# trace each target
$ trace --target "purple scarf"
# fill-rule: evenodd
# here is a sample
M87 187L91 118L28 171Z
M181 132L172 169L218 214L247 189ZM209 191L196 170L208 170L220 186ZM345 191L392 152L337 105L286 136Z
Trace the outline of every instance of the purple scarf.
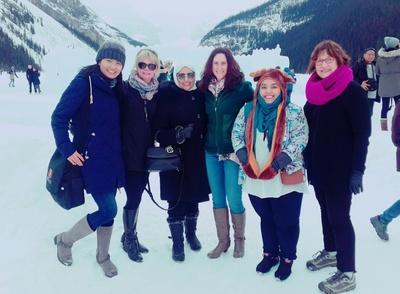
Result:
M314 72L310 77L307 82L306 87L306 95L307 101L311 104L320 106L325 104L329 102L339 96L346 89L349 84L353 79L353 73L351 68L347 65L341 65L330 75L326 78L322 79Z

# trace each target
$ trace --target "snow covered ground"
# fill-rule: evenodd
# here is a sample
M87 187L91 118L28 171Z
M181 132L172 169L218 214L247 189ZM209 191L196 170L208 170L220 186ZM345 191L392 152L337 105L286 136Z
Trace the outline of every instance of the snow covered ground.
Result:
M111 279L105 277L95 259L96 239L94 234L76 243L73 248L74 264L70 267L61 266L56 257L56 249L52 239L55 234L68 228L86 213L95 210L95 205L90 196L86 196L86 205L66 212L55 204L45 189L45 175L49 158L55 147L50 126L50 115L62 92L75 73L73 70L57 75L58 67L48 63L41 77L43 93L39 95L28 94L26 81L22 72L14 88L8 88L8 77L4 72L0 77L0 225L0 294L38 293L43 294L97 293L188 293L195 294L214 293L319 293L316 284L329 276L334 269L327 269L314 273L307 271L304 264L316 251L322 249L322 238L319 209L312 189L304 197L301 218L301 232L298 247L298 258L294 264L292 276L284 283L274 280L273 273L262 276L256 274L255 267L261 258L262 250L259 220L249 202L247 195L243 195L247 213L246 242L246 256L241 259L233 259L232 248L218 260L207 259L206 253L216 245L216 236L212 212L211 202L200 204L198 235L204 248L199 252L193 252L186 246L186 261L180 264L173 262L171 258L171 243L165 213L153 205L147 195L143 196L138 226L139 238L150 250L142 264L131 262L121 248L119 240L123 230L121 212L125 199L124 193L118 195L119 212L116 219L110 253L119 270L119 275ZM399 222L395 221L389 228L390 240L387 244L378 239L369 222L369 217L378 214L400 197L400 175L395 172L395 149L392 145L389 132L382 132L379 128L379 116L380 104L376 104L372 134L364 180L364 193L354 197L352 214L357 240L357 290L353 293L396 293L397 286L400 241ZM286 65L288 58L280 57L273 61L257 55L238 59L246 73L260 66L276 64ZM298 76L299 81L294 90L294 101L301 105L305 102L304 87L307 76ZM69 61L81 66L92 63L84 57L70 55ZM154 192L158 190L158 176L153 174L151 180ZM125 70L125 78L133 61L133 55L128 51L129 64ZM197 55L203 64L209 51ZM175 58L167 51L162 51L166 58Z

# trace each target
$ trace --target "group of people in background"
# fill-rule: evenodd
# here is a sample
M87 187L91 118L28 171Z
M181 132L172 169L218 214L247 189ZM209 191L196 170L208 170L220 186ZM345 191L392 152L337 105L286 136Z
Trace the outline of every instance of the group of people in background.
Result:
M71 164L82 166L86 192L91 193L99 209L85 216L68 230L54 236L58 260L69 267L72 263L72 247L75 242L96 231L97 235L97 261L107 277L114 277L118 271L108 252L117 209L116 190L124 186L127 197L123 212L124 231L121 237L122 247L132 261L143 262L143 254L150 252L138 239L137 226L141 198L150 177L146 167L146 150L155 144L180 149L184 170L160 172L160 195L168 204L167 220L172 240L172 260L179 262L185 261L184 239L192 250L199 251L202 245L196 234L200 203L208 200L211 191L213 211L218 243L207 255L211 259L218 258L231 247L231 225L233 229L233 258L242 258L245 254L246 211L242 199L242 192L247 193L254 210L260 218L260 228L262 239L262 258L255 268L258 273L267 273L277 266L274 275L279 280L285 280L292 274L292 266L297 257L297 246L300 230L300 217L303 194L308 192L308 183L312 185L321 210L323 246L305 265L312 272L328 267L337 267L335 274L317 285L325 293L342 293L356 289L355 235L350 216L352 195L363 192L362 183L370 135L373 104L379 95L384 99L398 96L400 92L388 90L394 69L389 61L398 62L399 39L385 37L385 48L378 51L378 60L375 66L375 48L366 49L360 62L352 70L349 56L337 42L327 40L317 44L310 56L308 71L310 75L306 85L306 103L304 108L291 102L292 89L296 82L293 72L288 69L270 68L259 69L251 74L255 84L245 81L243 72L229 49L216 47L209 56L201 73L188 62L173 65L166 61L162 68L158 53L148 48L139 50L129 77L124 81L121 74L126 61L125 48L111 40L102 45L96 54L96 63L82 69L64 92L52 115L51 122L57 148ZM374 219L373 225L386 233L386 225L394 216L393 210L399 211L398 207ZM88 118L80 115L87 102L90 93L94 94ZM87 142L82 150L77 150L76 139L83 136ZM68 132L71 127L74 131L74 139L70 140ZM83 134L83 125L88 125L88 132ZM396 144L400 145L397 134Z
M29 94L33 93L32 92L32 86L35 93L41 93L40 82L40 72L38 68L34 67L30 64L29 64L26 71L25 75L28 82L29 90ZM15 78L19 78L19 77L14 66L11 66L10 70L7 72L9 76L9 82L8 86L11 87L15 87Z

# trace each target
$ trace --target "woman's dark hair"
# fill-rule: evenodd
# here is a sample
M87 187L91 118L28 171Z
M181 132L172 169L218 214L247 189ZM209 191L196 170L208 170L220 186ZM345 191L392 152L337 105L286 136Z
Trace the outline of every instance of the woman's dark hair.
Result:
M212 79L215 78L212 69L214 57L218 54L224 54L227 60L228 67L224 86L225 89L231 89L244 80L244 74L242 73L239 65L234 58L232 52L227 48L220 48L220 47L213 50L208 58L201 76L201 80L199 82L199 88L202 92L206 91Z
M315 71L315 67L318 56L322 51L326 50L327 54L332 57L336 60L338 66L344 65L349 65L351 61L351 58L342 47L342 46L335 42L331 40L324 40L317 44L314 49L311 55L307 71L309 73L311 73Z

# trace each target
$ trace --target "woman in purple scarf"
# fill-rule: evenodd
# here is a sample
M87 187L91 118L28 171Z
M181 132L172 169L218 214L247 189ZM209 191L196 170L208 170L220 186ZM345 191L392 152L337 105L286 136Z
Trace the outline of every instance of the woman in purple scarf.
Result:
M309 136L308 145L304 152L305 160L309 181L314 187L316 197L320 205L324 246L323 250L318 252L307 264L308 270L315 271L330 266L337 267L337 271L333 276L318 284L319 289L325 293L340 293L350 291L356 287L355 272L355 235L350 216L352 194L357 194L363 191L362 180L371 130L371 124L367 99L360 85L353 81L353 73L349 66L350 58L339 44L328 40L318 44L312 52L308 69L311 74L306 86L306 92L307 102L304 108L309 127Z

